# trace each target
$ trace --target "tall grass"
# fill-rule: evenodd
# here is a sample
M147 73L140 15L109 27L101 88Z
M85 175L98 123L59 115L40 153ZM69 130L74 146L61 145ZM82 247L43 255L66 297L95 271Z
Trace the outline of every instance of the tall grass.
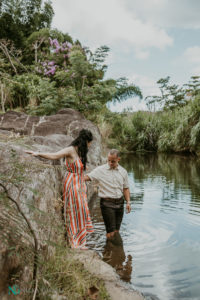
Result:
M122 151L149 151L172 152L193 152L200 153L200 95L183 107L172 110L160 111L155 113L142 111L131 113L126 113L113 115L112 124L112 130L109 136L113 143L117 147Z
M61 295L67 297L64 299L72 300L89 299L93 299L91 293L92 290L95 290L99 300L109 300L110 298L105 288L103 281L91 274L86 270L81 262L77 261L74 257L74 251L69 248L64 244L61 244L56 246L55 254L51 256L48 260L44 259L42 268L40 270L39 286L38 291L38 299L45 300L52 299L52 295Z

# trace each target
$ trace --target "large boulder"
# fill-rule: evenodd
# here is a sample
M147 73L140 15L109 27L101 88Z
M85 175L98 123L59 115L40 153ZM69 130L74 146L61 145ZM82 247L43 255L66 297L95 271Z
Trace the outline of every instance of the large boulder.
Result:
M21 281L31 280L31 270L28 269L29 276L23 275L28 272L25 260L21 262L18 255L10 255L10 248L17 249L23 253L24 245L29 244L33 249L33 237L29 229L27 232L27 225L16 205L11 199L18 203L21 210L25 215L30 223L38 241L38 247L39 251L51 251L48 241L56 243L64 225L62 214L62 198L63 176L65 172L64 161L62 160L54 162L26 154L23 150L28 150L55 152L69 145L73 139L77 137L80 130L84 128L92 131L94 140L88 154L89 167L91 168L101 163L101 136L97 127L91 122L87 120L77 111L70 109L60 110L56 115L40 117L34 116L29 116L23 113L10 111L0 116L0 175L0 181L7 189L10 199L6 203L3 198L0 202L0 237L5 233L5 241L0 244L0 272L2 280L0 280L0 298L6 296L10 299L8 295L8 287L10 278L17 272L20 271ZM90 198L94 192L91 185L88 190L88 198ZM19 225L22 231L16 233L14 228ZM0 196L2 196L3 187L0 184ZM12 235L13 232L18 235ZM23 228L26 229L23 233Z
M101 136L98 128L90 121L84 118L82 114L72 109L63 109L59 111L55 115L38 117L40 116L31 116L20 112L10 111L4 114L0 115L0 132L6 131L5 132L9 131L13 133L17 133L24 136L30 136L34 146L35 150L44 151L50 151L52 152L57 151L69 145L73 139L77 137L80 130L84 128L85 129L89 129L93 134L94 140L88 154L88 162L93 165L99 165L101 162Z

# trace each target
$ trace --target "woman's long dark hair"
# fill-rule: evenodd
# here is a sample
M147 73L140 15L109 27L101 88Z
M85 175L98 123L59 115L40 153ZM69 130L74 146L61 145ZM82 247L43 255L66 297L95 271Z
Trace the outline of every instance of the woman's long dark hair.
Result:
M84 166L84 170L86 169L87 157L88 147L87 142L91 142L93 140L93 136L90 130L84 129L83 129L79 132L79 136L73 141L72 140L71 146L77 146L78 148L78 154Z

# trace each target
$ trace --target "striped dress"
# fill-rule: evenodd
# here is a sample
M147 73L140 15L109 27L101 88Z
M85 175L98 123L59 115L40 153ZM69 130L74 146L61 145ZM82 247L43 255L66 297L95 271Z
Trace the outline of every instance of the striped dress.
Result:
M74 163L70 163L66 162L67 171L64 180L64 191L63 195L64 205L64 216L69 242L72 248L81 248L85 246L86 242L86 237L87 233L93 232L93 228L89 212L87 201L86 189L86 185L84 180L83 165L79 157Z

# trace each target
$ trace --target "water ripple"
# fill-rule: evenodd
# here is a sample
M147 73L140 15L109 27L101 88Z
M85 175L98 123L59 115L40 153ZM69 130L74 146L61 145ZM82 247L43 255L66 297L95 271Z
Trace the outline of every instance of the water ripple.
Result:
M129 171L129 177L131 185L131 200L132 212L124 217L120 232L124 243L120 247L112 246L110 250L106 244L105 229L98 204L95 205L92 211L92 219L95 229L95 233L91 234L88 243L90 247L98 251L104 260L111 264L115 268L121 278L143 293L146 300L200 300L200 237L199 233L200 219L200 195L199 172L194 161L187 159L180 159L180 157L166 156L147 157L138 159L136 155L124 165Z

